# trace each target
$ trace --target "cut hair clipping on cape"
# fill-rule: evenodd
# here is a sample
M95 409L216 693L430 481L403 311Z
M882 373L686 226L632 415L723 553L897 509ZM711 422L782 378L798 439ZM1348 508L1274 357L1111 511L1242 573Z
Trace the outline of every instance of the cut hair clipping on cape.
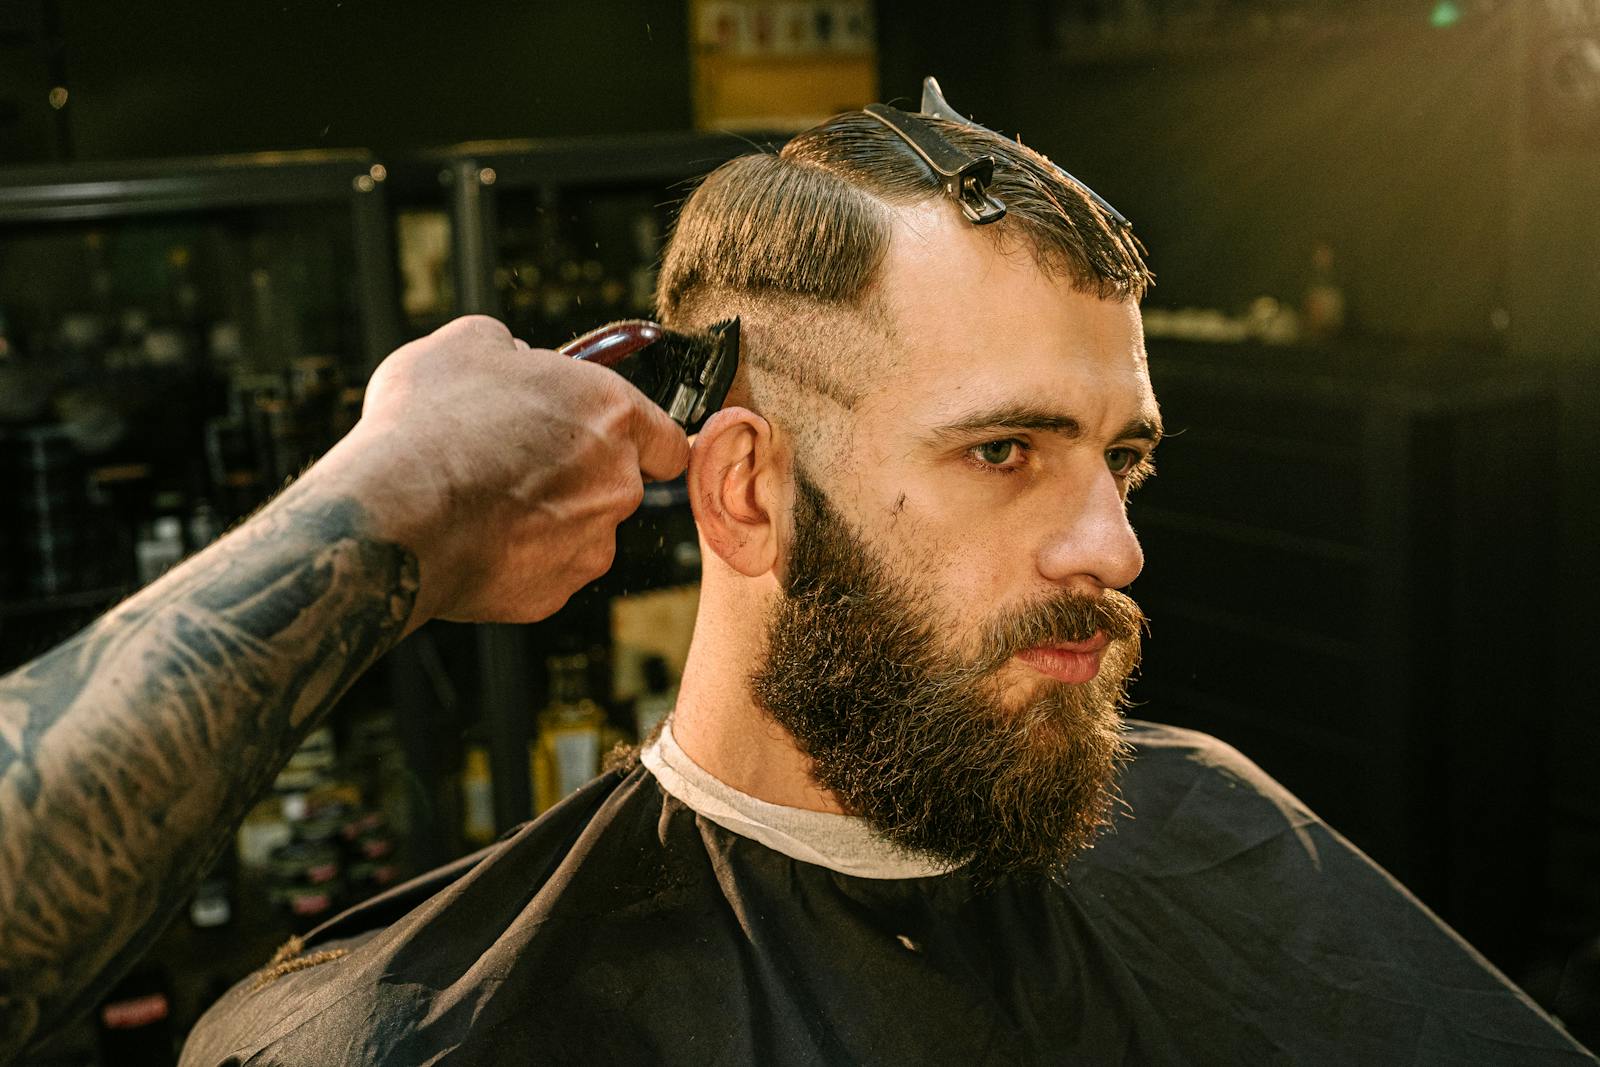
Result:
M1005 214L1005 204L987 192L987 187L992 182L994 159L988 156L972 158L954 148L928 124L921 121L921 117L936 117L988 132L994 132L959 113L947 101L936 78L928 75L923 82L920 112L914 115L882 104L869 105L864 110L905 140L934 171L946 193L959 204L968 218L976 224L995 222ZM1041 154L1042 159L1067 182L1080 190L1118 227L1131 230L1131 224L1126 217L1086 184ZM935 160L934 147L939 151L944 166Z

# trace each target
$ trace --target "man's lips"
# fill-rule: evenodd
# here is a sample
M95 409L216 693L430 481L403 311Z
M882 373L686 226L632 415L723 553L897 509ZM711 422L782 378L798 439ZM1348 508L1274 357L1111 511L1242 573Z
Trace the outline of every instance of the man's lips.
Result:
M1059 681L1070 683L1082 683L1092 680L1098 672L1104 651L1111 641L1104 632L1097 632L1091 639L1077 642L1056 642L1027 649L1016 654L1016 658L1028 666Z

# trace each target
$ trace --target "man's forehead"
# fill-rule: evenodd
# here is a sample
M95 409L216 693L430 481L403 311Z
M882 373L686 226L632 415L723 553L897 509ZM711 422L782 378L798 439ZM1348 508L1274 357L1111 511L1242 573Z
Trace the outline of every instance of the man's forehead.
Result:
M1154 416L1137 307L1132 302L1102 301L1042 272L1028 248L1013 248L966 222L946 203L898 209L889 250L869 290L847 307L768 299L746 307L746 365L772 383L782 381L849 414L890 418L925 427L961 408L992 407L1020 397L1064 402L1086 393L1118 398L1119 419L1142 411ZM798 395L762 391L757 395L783 408L797 402ZM1077 402L1067 416L1102 423L1106 420Z
M941 201L898 208L893 214L892 236L876 281L875 293L892 329L925 339L929 333L960 334L965 324L982 330L1016 318L1012 313L1017 304L1057 303L1064 294L1097 301L1095 296L1075 290L1071 280L1046 267L1026 238L999 225L978 227L966 222L951 205ZM1131 300L1112 299L1100 302L1126 310L1128 320L1138 324L1137 305Z
M880 292L892 353L885 353L882 375L869 391L869 406L935 408L917 414L936 419L957 411L1020 403L1076 406L1062 417L1129 420L1138 416L1159 428L1159 417L1151 391L1138 308L1131 300L1104 300L1075 289L1069 281L1045 273L1027 248L1014 248L939 210L902 211L881 276ZM1085 397L1117 409L1100 414L1084 409Z

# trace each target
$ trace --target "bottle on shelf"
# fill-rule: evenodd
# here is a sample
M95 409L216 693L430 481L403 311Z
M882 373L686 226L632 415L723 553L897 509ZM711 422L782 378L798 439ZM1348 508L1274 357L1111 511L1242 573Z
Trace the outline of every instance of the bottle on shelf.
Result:
M177 516L163 515L152 520L145 525L136 544L137 577L140 585L147 585L181 562L185 554L182 521Z
M146 342L150 327L150 317L146 310L137 306L130 306L123 309L118 317L117 338L107 351L104 358L105 369L110 372L148 369L150 362ZM162 353L162 346L158 343L155 347L158 356Z
M1304 294L1302 322L1305 334L1313 340L1326 341L1337 337L1345 330L1347 309L1346 294L1337 272L1334 249L1327 242L1314 245L1308 284Z
M142 962L116 984L98 1006L94 1016L101 1062L126 1067L166 1067L176 1062L174 1041L172 976L167 967L159 962Z
M236 852L239 865L249 877L258 877L269 867L273 853L280 847L288 845L293 839L292 827L284 809L284 798L276 792L261 799L247 814L236 835Z
M189 922L197 929L215 929L228 926L234 919L234 895L239 873L239 857L236 850L225 850L212 865L190 901L188 909Z
M201 551L218 538L222 532L222 524L216 510L208 500L201 499L192 507L185 524L186 543L190 553Z
M493 843L495 832L490 752L488 746L481 742L468 744L465 750L461 780L462 822L462 836L468 844L476 847Z
M588 678L588 657L580 653L550 657L550 702L537 718L538 729L531 755L535 812L542 813L598 774L607 733L605 712L590 696Z

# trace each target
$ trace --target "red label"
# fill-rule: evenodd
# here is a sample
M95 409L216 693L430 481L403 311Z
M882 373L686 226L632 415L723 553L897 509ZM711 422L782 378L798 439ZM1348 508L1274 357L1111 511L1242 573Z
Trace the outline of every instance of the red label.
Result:
M320 894L309 896L296 896L291 903L291 909L295 914L302 915L315 914L324 910L331 906L332 902L330 897L325 894Z
M146 1026L166 1018L170 1012L167 997L160 992L104 1005L101 1012L102 1024L109 1029L132 1029Z

